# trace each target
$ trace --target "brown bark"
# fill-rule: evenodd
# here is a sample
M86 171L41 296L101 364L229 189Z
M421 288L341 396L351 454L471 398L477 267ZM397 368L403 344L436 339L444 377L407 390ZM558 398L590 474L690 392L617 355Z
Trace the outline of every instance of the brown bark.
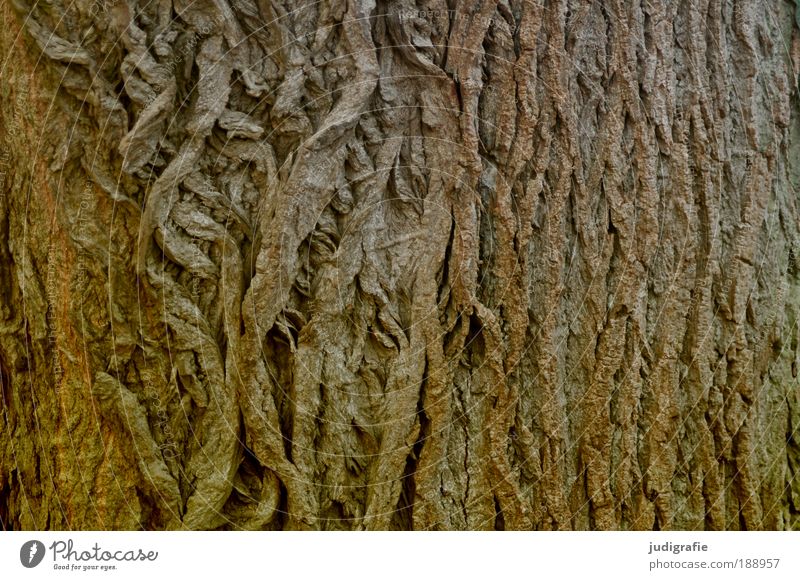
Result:
M493 0L336 0L305 4L288 0L81 0L43 4L3 0L0 36L0 374L3 435L0 444L0 520L6 529L790 529L800 527L800 400L798 394L800 115L797 92L800 45L793 4L786 1Z

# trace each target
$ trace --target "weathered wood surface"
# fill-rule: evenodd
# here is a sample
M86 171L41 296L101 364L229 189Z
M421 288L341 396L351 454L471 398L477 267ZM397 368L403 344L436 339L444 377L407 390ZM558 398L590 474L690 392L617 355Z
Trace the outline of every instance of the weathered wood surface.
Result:
M0 521L8 529L498 529L788 529L800 527L800 401L798 394L800 115L800 37L793 4L784 0L427 1L145 0L2 0L0 38L0 303Z

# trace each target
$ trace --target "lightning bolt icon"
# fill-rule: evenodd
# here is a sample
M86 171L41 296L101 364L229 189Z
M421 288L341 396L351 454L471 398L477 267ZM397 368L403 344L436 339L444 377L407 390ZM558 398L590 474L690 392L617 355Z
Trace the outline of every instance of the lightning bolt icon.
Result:
M29 556L29 563L31 563L34 557L38 550L38 545L35 543L31 545Z

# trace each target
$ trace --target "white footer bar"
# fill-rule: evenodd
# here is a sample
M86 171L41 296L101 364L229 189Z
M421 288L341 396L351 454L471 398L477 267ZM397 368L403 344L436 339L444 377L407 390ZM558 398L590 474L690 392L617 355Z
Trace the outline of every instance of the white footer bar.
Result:
M189 573L200 579L216 576L225 580L234 580L240 575L258 574L259 578L323 578L327 580L389 579L420 580L429 578L444 579L542 578L585 575L620 578L752 578L767 579L800 578L800 534L789 532L475 532L319 533L313 532L5 532L0 535L0 578L107 578L113 580L151 578L184 578Z

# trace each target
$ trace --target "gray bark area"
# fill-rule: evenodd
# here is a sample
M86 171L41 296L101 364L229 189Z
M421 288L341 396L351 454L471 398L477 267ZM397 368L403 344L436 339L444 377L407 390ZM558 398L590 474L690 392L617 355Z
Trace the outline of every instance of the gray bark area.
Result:
M0 520L6 529L797 529L800 525L800 402L797 377L800 294L800 106L798 102L800 39L794 4L785 0L469 0L325 0L69 0L2 0L0 39L0 308Z

